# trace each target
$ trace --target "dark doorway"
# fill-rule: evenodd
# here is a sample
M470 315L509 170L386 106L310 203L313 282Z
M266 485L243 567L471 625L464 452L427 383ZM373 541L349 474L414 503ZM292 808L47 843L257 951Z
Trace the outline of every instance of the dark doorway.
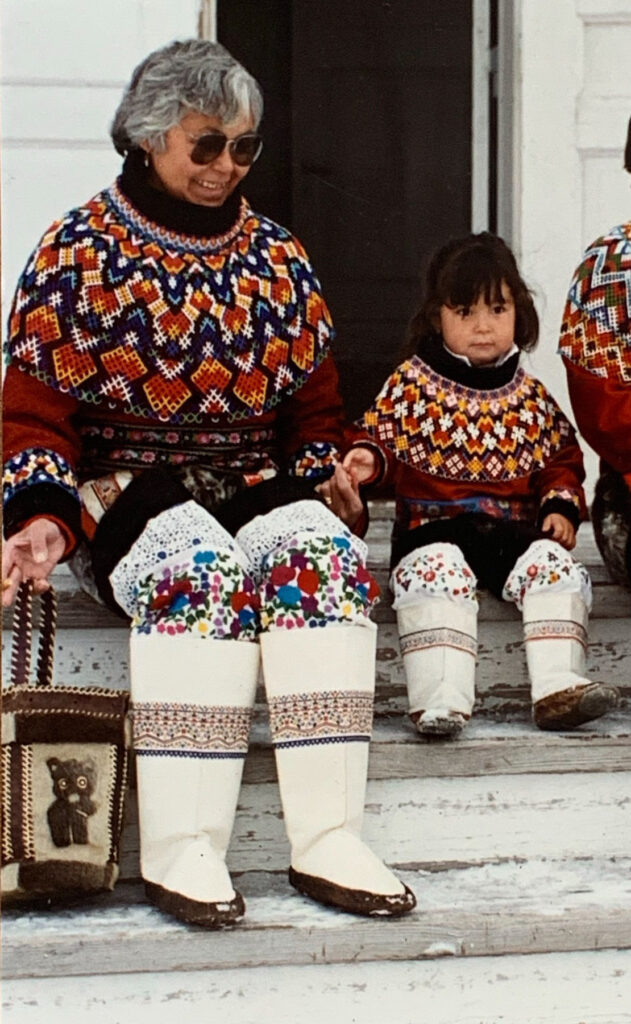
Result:
M468 0L218 0L218 39L260 80L265 96L264 153L247 181L246 194L254 207L291 228L305 245L323 285L337 331L335 349L348 415L354 418L366 406L398 359L407 321L418 300L420 272L430 251L449 237L469 231L471 183L471 55L472 11Z

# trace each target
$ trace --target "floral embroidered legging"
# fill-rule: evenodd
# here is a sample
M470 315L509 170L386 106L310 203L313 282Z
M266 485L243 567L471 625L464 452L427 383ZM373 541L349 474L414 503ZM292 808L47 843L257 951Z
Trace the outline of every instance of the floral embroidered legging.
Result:
M214 639L256 640L261 631L277 629L311 629L340 624L367 625L369 612L378 595L378 587L365 566L367 548L320 502L306 499L277 509L246 524L234 539L206 510L192 501L174 507L150 520L139 539L112 572L111 579L116 599L132 618L132 630L140 633L191 634Z

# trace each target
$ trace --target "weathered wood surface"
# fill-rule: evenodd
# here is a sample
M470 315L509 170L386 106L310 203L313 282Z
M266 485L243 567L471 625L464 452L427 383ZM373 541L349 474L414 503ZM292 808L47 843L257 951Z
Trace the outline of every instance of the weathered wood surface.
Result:
M375 961L419 960L449 956L460 957L629 948L631 944L631 894L628 883L631 860L601 859L593 860L513 862L447 870L439 873L405 872L402 878L417 892L418 909L401 919L379 920L355 918L315 904L291 890L284 876L252 872L237 880L248 905L245 921L234 929L217 932L181 925L144 903L139 886L120 885L113 896L100 899L88 908L36 915L5 913L3 932L4 978L63 977L77 975L199 970L284 964L305 965Z
M381 779L368 782L363 833L372 848L392 865L414 869L443 869L451 864L472 865L514 860L596 858L605 852L612 857L631 857L631 771L614 773L511 775L476 778ZM289 864L289 852L276 783L243 785L227 862L232 872L268 871L283 872ZM137 815L133 795L129 798L121 862L121 878L139 878Z
M478 702L475 714L504 715L518 714L529 706L529 690L521 625L518 621L482 622L480 627L476 678ZM129 685L128 635L126 630L96 629L61 629L58 635L54 675L55 681L127 689ZM591 621L587 665L590 678L613 682L623 690L623 696L631 696L631 619L628 626L619 619L596 619ZM377 702L383 701L382 713L388 713L388 701L395 700L391 712L401 713L406 703L396 699L405 694L405 679L396 625L392 622L379 625L376 670ZM6 655L3 659L3 683L9 682L10 660ZM9 654L11 633L3 633L3 653ZM262 688L258 699L264 700Z
M626 950L541 955L406 961L298 966L250 967L245 978L242 968L229 969L171 972L92 977L88 986L84 977L30 979L28 983L5 980L3 987L3 1019L9 1024L76 1024L171 1024L182 1017L195 1022L221 1020L222 1024L316 1024L329 1020L338 1024L419 1024L594 1024L630 1024L631 958Z

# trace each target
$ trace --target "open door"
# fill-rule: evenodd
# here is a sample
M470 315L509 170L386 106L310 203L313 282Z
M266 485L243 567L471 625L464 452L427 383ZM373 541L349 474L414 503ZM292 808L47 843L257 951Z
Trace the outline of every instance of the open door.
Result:
M449 237L471 230L472 3L461 0L394 0L370 4L360 0L218 0L217 37L259 80L265 93L264 153L247 180L245 192L254 207L291 227L305 245L323 285L337 331L335 349L348 415L355 418L364 408L398 360L406 325L417 304L420 272L429 253Z

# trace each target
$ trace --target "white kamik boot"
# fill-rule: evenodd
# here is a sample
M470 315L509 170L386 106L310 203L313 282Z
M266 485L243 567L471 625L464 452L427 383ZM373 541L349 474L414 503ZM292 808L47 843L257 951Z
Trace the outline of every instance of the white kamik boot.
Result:
M452 738L459 734L470 717L474 705L477 643L477 601L459 602L440 596L419 597L416 603L405 604L397 609L397 620L402 658L407 682L410 716L420 734L430 738Z
M531 684L534 722L542 730L562 730L571 729L598 718L616 707L619 697L618 689L610 684L591 682L585 676L588 609L580 593L556 592L552 590L546 593L526 593L523 599L523 615L526 655Z
M412 910L416 902L413 894L360 839L364 808L374 688L375 626L369 622L365 625L338 625L317 629L274 629L261 635L261 651L280 790L286 828L291 846L290 882L299 891L317 901L363 915L396 916Z
M133 633L131 639L131 686L138 786L141 870L149 900L162 910L185 922L215 928L237 922L244 914L244 901L233 887L224 861L233 826L246 752L259 665L259 646L254 642L209 639L198 636Z

